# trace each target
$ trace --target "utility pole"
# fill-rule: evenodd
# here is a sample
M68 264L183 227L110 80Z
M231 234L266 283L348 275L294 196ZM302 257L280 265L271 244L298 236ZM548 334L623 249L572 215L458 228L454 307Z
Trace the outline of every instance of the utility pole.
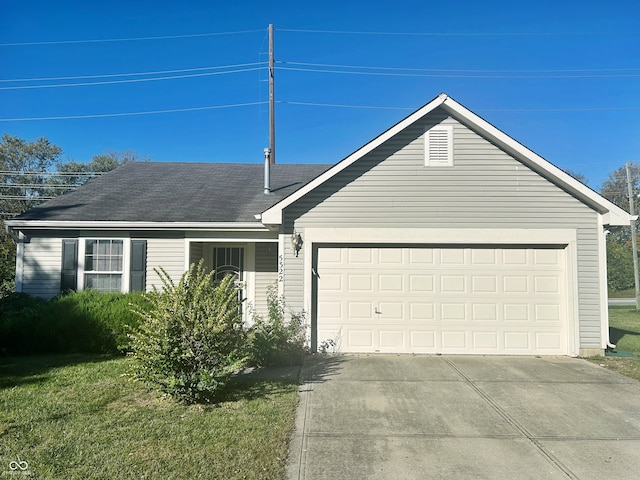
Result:
M268 30L269 34L269 134L270 156L270 163L275 164L276 153L275 144L275 107L274 84L274 33L273 24L269 24Z
M635 287L636 309L640 311L640 277L638 263L637 247L636 228L636 220L631 220L630 224L632 243ZM634 208L634 200L631 177L630 170L630 164L628 161L625 165L627 180L629 203L630 213L633 217L635 215Z

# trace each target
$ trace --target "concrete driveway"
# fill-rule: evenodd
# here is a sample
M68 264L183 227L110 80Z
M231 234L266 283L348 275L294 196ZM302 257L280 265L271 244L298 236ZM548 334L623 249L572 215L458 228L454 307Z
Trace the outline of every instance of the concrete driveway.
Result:
M290 449L287 471L288 480L345 479L565 479L640 478L640 383L579 359L559 357L414 356L410 355L345 355L315 358L304 367L296 429Z

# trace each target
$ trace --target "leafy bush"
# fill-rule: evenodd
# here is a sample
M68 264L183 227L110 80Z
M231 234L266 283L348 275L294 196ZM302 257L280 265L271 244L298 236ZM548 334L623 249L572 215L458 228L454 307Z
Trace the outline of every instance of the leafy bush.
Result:
M163 283L162 290L148 297L152 307L147 311L137 311L142 319L138 331L131 334L135 367L135 377L183 402L189 403L213 401L214 395L243 364L245 360L245 334L239 309L238 293L233 276L227 275L220 283L213 282L213 272L206 273L202 260L182 276L177 286L162 269L157 271Z
M254 324L251 330L250 353L251 362L256 366L289 365L296 365L301 363L307 350L305 312L295 313L291 311L289 321L286 320L286 304L284 298L278 296L275 286L269 286L267 293L268 314L266 319L259 315L254 314Z
M60 296L48 301L20 293L14 293L0 300L0 354L11 355L19 355L49 353L113 353L129 351L128 331L138 325L139 317L131 312L131 303L144 310L147 300L140 294L110 294L93 291L82 291Z

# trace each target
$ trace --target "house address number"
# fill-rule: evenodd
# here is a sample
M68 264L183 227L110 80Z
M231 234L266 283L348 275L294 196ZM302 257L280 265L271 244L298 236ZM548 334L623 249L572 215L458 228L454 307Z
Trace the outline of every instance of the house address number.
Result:
M278 282L280 282L280 283L284 282L284 255L279 255L278 260Z

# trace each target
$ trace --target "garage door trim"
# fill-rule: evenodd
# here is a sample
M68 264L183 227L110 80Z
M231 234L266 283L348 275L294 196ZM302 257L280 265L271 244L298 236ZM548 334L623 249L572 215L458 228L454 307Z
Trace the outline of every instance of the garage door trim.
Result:
M318 248L333 246L347 247L352 246L382 247L389 246L408 248L413 246L428 247L472 248L480 246L495 248L511 247L530 248L556 248L565 246L565 252L567 291L567 354L578 355L579 345L577 302L577 276L576 231L569 229L391 229L349 228L345 229L331 228L326 229L306 228L303 232L305 244L304 267L305 286L304 291L304 309L310 313L310 337L312 350L317 351L317 282L315 276L318 253Z

